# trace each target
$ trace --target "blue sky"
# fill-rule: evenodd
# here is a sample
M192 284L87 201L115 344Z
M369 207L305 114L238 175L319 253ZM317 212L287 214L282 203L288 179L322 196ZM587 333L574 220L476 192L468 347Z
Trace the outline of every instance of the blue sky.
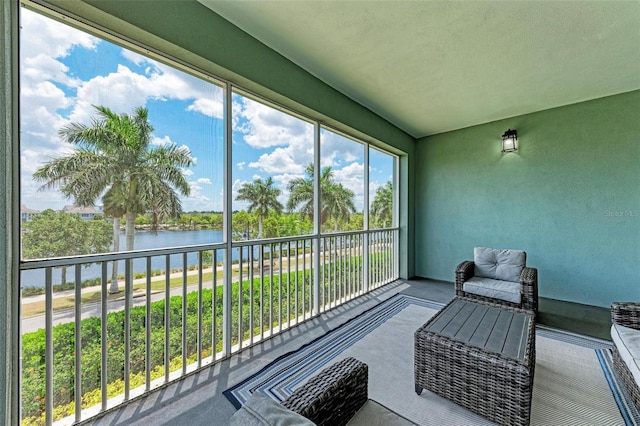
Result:
M191 187L191 195L182 199L183 210L221 211L223 207L223 91L218 86L22 8L21 29L21 203L32 209L61 208L73 201L64 199L57 190L38 191L39 184L31 179L33 172L52 158L69 152L69 145L59 141L57 130L70 122L89 123L94 111L92 105L104 105L119 113L131 113L138 105L148 108L150 121L154 128L153 144L172 143L189 148L197 163L183 172ZM286 203L288 181L304 175L304 168L313 160L313 125L305 121L235 93L233 97L233 124L232 177L234 196L243 183L271 176L282 191L281 202ZM357 210L362 209L364 194L364 146L323 128L321 136L321 164L332 168L336 180L355 192ZM372 201L376 188L391 180L393 166L392 157L372 151L370 162L370 196ZM234 201L232 209L246 208L246 203Z

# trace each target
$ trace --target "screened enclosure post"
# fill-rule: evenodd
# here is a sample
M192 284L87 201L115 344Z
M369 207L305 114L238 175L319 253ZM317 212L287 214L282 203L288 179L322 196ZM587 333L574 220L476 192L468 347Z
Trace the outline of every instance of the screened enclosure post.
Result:
M312 315L318 315L320 312L321 301L320 300L320 273L321 269L320 258L321 210L321 196L320 185L321 163L320 142L321 128L317 121L314 125L314 170L313 181L314 194L313 207L314 233L313 246L314 254L312 266L315 272L313 275L313 311Z
M231 257L232 249L233 232L232 227L232 215L233 195L231 190L233 165L232 160L233 125L232 120L232 85L227 82L224 89L224 105L223 112L225 128L224 131L224 180L223 184L224 192L224 216L223 220L224 238L226 245L224 253L224 267L222 312L222 338L223 356L228 356L231 352L232 320L231 321L232 309L232 261Z
M19 73L19 25L20 1L1 1L0 6L0 76L0 93L2 93L2 117L0 127L2 146L0 153L0 163L2 167L0 174L0 187L6 202L0 212L0 223L4 224L0 233L0 244L5 251L0 264L2 275L0 282L0 346L0 385L2 389L3 400L0 404L0 424L19 424L21 417L21 403L20 399L22 366L21 361L21 305L20 272L18 266L20 258L20 224L19 153L20 128L19 105L20 80Z

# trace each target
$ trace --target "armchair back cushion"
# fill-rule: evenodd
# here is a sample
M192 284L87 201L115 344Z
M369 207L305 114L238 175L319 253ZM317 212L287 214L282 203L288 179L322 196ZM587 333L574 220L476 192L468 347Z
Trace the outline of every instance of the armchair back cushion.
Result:
M488 278L502 281L519 282L522 271L526 265L526 252L519 250L496 249L481 247L476 247L474 250L474 275L480 277Z

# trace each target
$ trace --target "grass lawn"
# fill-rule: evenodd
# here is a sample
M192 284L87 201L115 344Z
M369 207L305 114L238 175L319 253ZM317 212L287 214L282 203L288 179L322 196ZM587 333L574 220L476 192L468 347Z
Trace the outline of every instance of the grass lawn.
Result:
M23 303L21 308L22 316L26 318L38 315L45 313L45 301L36 301L38 302ZM73 309L75 305L75 295L56 296L54 292L53 305L53 310ZM97 290L89 292L83 292L81 298L83 304L100 303L101 299L101 291ZM164 276L156 276L151 279L151 291L164 291L166 285ZM181 288L183 285L183 278L181 274L179 277L175 277L170 280L170 288ZM198 285L198 274L189 274L187 277L187 285ZM213 280L213 271L202 273L202 280L204 284ZM146 283L138 283L133 285L134 297L136 294L136 290L144 292L146 288ZM124 292L113 294L107 294L107 300L116 300L124 298ZM218 271L216 279L219 280L223 278L224 271ZM239 273L235 269L231 278L237 278Z

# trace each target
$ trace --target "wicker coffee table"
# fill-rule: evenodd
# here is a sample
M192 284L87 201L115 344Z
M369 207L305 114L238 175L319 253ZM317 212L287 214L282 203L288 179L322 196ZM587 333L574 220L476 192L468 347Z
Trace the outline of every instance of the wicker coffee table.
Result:
M499 424L508 425L529 425L535 361L535 321L533 315L522 310L461 298L455 298L415 332L415 389L419 396L425 388Z

